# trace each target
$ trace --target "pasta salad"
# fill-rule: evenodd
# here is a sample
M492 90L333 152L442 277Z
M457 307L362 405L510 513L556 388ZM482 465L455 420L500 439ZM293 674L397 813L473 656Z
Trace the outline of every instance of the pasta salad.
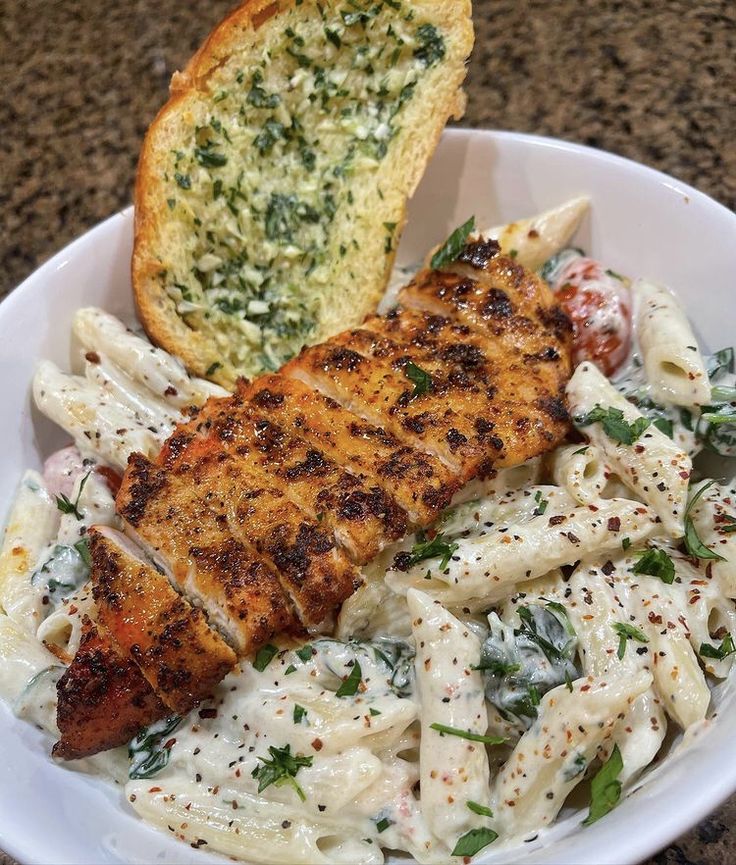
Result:
M364 569L364 583L343 605L334 636L267 646L223 680L214 695L186 717L170 717L142 731L127 747L80 761L84 770L111 777L140 817L196 847L263 863L383 863L385 850L405 851L420 862L446 862L535 839L555 821L575 790L586 803L579 817L586 825L604 817L633 786L677 731L690 731L707 722L713 684L729 674L736 649L736 492L730 482L705 478L692 463L704 450L725 458L736 455L736 381L732 348L704 355L675 296L664 286L616 273L567 244L585 205L578 202L539 217L490 230L507 253L540 270L574 322L576 368L566 391L575 437L554 452L466 487L435 526L386 549ZM120 528L113 497L129 452L154 456L186 409L224 391L208 382L190 378L179 363L100 309L82 309L75 316L76 375L43 362L34 381L35 404L70 435L74 444L48 458L42 472L26 472L11 510L0 555L0 695L18 715L55 734L55 685L79 646L82 618L93 611L86 532L93 524Z

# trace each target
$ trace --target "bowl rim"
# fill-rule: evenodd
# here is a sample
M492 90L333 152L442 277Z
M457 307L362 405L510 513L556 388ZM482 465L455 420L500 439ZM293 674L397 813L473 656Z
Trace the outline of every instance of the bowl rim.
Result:
M725 746L718 744L709 760L692 772L689 778L698 794L697 799L690 798L688 812L676 814L680 822L673 826L674 811L682 806L682 801L686 794L681 791L659 790L656 803L671 809L668 819L649 823L645 834L633 832L617 836L615 858L609 859L611 852L599 851L600 861L636 863L660 850L705 817L736 790L736 761L729 772L726 764L718 764L719 757L725 756ZM665 173L623 156L588 146L555 138L505 130L478 129L465 127L454 127L443 131L443 137L451 140L485 137L507 143L564 152L610 166L615 166L666 186L677 193L710 208L719 220L728 220L736 231L736 214L721 203L686 183ZM25 297L37 282L57 272L98 234L115 233L122 217L126 224L132 217L133 205L129 205L93 226L46 260L0 301L0 316L12 315L13 305L25 303ZM40 861L34 855L34 843L27 837L9 835L0 818L0 843L5 852L20 862ZM581 855L574 845L572 851L573 858ZM208 853L200 861L208 862ZM491 861L498 861L492 854ZM152 831L158 831L146 823ZM650 814L652 805L646 809ZM182 858L186 850L182 847ZM528 861L523 855L521 861Z

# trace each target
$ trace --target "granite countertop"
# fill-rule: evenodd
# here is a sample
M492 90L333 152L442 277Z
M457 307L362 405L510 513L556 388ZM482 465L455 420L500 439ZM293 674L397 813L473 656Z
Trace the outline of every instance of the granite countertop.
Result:
M731 0L586 0L475 0L476 48L469 68L466 125L528 131L586 143L642 161L694 185L733 209L736 204L736 4ZM0 175L0 298L49 256L91 226L130 202L135 162L144 130L165 98L171 72L182 66L214 23L233 5L234 0L184 3L179 0L0 0L0 74L4 86L0 101L2 168ZM736 860L736 797L648 863L716 865Z

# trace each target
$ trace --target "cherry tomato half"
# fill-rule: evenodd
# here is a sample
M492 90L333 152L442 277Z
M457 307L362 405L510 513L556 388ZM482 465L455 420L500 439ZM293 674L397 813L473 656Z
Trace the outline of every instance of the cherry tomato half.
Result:
M592 259L581 256L573 259L556 274L552 287L559 302L573 323L573 360L575 364L588 360L596 364L606 376L610 376L624 363L630 352L632 327L631 297L628 289L621 279L606 271L600 263Z

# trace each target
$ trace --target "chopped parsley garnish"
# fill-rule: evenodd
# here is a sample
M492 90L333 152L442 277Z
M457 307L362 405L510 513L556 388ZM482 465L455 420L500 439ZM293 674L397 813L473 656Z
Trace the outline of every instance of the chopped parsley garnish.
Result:
M432 24L427 23L420 26L417 30L417 37L420 43L419 47L415 48L414 53L414 57L422 63L425 67L429 67L442 60L445 56L445 41Z
M653 421L653 425L664 434L673 440L673 421L666 418L658 418Z
M389 826L393 825L393 821L389 819L384 817L377 821L376 826L378 833L384 832Z
M533 516L540 516L544 514L547 508L549 501L542 498L542 493L539 489L535 495L535 501L538 505L533 512Z
M84 563L89 568L91 568L92 562L88 538L84 537L73 545L75 550L76 550Z
M216 361L210 365L206 371L206 376L213 375L222 365L220 362Z
M589 450L589 445L586 445L575 451L572 455L579 455L587 453L588 448Z
M376 709L371 707L369 710L371 716L375 717L376 716L380 715L381 713L380 711Z
M583 825L590 825L613 810L620 800L622 785L618 779L623 769L623 761L619 748L615 745L609 758L594 777L591 783L591 804L587 818L583 821Z
M617 656L620 660L624 657L628 640L631 639L641 643L648 643L649 641L645 634L637 628L627 623L617 623L612 624L613 629L619 637L619 642Z
M289 664L285 670L284 674L289 675L293 673L297 670L296 666L292 664Z
M451 735L473 741L480 742L485 744L496 745L504 743L507 740L503 737L489 736L478 734L444 725L439 723L432 723L429 727L443 735Z
M212 149L213 145L210 143L203 147L196 147L194 152L197 162L204 167L211 168L216 168L221 167L227 164L227 158L224 154L217 152Z
M717 647L709 644L703 643L700 648L699 654L703 657L719 660L723 660L730 655L736 653L736 646L734 646L733 638L730 633L726 633L722 640L721 645Z
M491 829L485 828L477 828L469 831L459 838L451 854L452 856L471 857L490 844L498 838L498 834Z
M300 648L295 651L295 653L299 658L303 662L305 663L312 659L313 653L313 649L311 644L306 644Z
M629 537L625 537L622 541L622 547L623 551L627 551L631 546L631 541Z
M269 752L271 759L260 757L256 758L262 763L250 774L259 781L258 792L260 793L272 784L276 786L291 785L295 790L302 801L306 801L306 797L301 787L294 778L302 767L311 767L313 760L312 756L291 755L291 747L288 743L284 748L269 746Z
M472 668L479 671L489 671L497 676L506 676L517 672L521 669L521 665L517 663L509 663L501 661L495 658L488 658Z
M436 534L431 540L427 539L424 532L419 531L417 535L417 541L412 548L406 563L407 569L424 560L441 557L438 570L444 571L447 567L451 558L458 548L458 544L454 542L446 542L443 532Z
M259 672L263 672L279 651L277 647L271 644L268 644L259 649L253 662L253 667Z
M633 573L639 575L648 575L657 577L667 584L672 584L675 577L675 567L673 562L669 555L662 549L656 548L652 548L645 551L632 568Z
M184 175L178 172L175 172L174 177L176 182L179 187L185 190L191 189L191 179L189 175Z
M443 266L456 260L460 253L463 249L469 236L475 229L475 217L471 216L465 223L453 231L442 246L435 253L432 257L430 264L431 269L436 270Z
M347 678L345 678L340 686L335 693L337 697L345 697L354 696L358 691L362 678L362 671L359 662L356 660Z
M651 419L641 416L631 423L626 421L622 410L616 408L597 405L588 414L580 418L576 418L576 423L582 427L587 426L593 423L600 422L605 433L612 439L622 444L629 445L633 444L651 424Z
M471 800L467 800L466 804L469 810L478 815L482 816L493 817L493 811L488 807L482 805Z
M414 389L409 399L414 399L427 393L432 390L432 378L428 373L409 360L405 365L403 369L404 374L414 385Z
M721 517L722 522L718 526L718 530L722 533L731 533L736 532L736 518L730 515L724 514Z
M707 489L716 482L712 480L702 486L691 499L686 509L684 519L685 534L684 537L684 545L687 552L691 556L706 560L724 560L724 558L714 551L705 546L699 537L696 530L690 513L693 507L702 496Z
M295 724L299 724L307 715L307 710L299 704L295 704L293 712L293 720Z
M65 514L73 514L77 520L82 520L83 516L78 507L80 498L91 472L88 472L81 481L76 499L73 503L64 493L60 493L56 498L56 505L59 511Z

